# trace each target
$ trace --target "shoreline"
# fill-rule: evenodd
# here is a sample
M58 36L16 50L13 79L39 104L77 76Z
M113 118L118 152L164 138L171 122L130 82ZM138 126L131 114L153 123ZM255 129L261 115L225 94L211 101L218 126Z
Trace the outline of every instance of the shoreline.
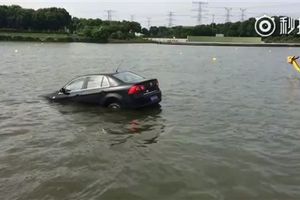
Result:
M32 42L55 43L84 43L107 44L156 44L161 45L194 46L214 46L249 47L300 47L300 43L246 43L224 42L194 42L170 40L167 41L163 39L159 41L149 38L143 39L145 38L138 38L126 40L122 40L110 39L107 41L96 41L89 38L77 37L73 35L59 34L54 35L50 34L38 33L40 35L20 35L22 34L14 35L10 35L7 33L4 34L0 32L0 42ZM178 40L184 40L183 38Z
M75 42L84 43L97 43L101 44L112 43L156 43L156 42L142 38L134 38L121 40L119 39L95 39L74 34L58 33L49 33L27 32L1 32L0 30L0 42L3 41L29 42L33 42L54 43L71 43Z
M300 47L300 43L229 43L211 42L157 42L158 44L165 45L173 45L192 46L228 46L245 47Z

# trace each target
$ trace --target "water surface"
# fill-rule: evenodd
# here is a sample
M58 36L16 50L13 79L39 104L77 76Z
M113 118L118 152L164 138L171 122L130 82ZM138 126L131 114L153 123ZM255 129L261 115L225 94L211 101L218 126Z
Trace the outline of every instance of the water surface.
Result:
M102 199L146 200L161 199L259 199L263 200L274 199L292 200L300 199L300 122L300 74L296 73L286 62L287 55L299 55L299 48L268 48L168 46L148 44L86 44L76 43L68 44L0 42L0 199ZM134 111L110 112L99 107L80 105L62 105L46 101L40 96L58 89L75 76L85 74L103 72L113 72L120 65L122 70L131 70L145 76L158 78L163 94L161 109Z

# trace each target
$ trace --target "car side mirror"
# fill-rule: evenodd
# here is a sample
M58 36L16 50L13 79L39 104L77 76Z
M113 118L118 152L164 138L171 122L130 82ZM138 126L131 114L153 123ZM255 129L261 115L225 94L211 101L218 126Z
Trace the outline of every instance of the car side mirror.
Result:
M69 95L70 94L70 90L69 90L65 88L61 88L60 92L62 92L64 94Z

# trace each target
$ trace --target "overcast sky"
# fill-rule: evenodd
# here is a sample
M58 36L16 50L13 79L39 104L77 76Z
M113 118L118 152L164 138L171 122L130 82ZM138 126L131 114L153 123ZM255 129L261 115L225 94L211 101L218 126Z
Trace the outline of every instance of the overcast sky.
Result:
M134 15L134 20L140 22L143 26L147 27L147 17L151 18L151 25L168 25L168 12L174 12L174 25L195 25L197 22L197 11L192 11L198 9L197 5L192 3L193 0L166 0L162 1L154 0L84 0L78 0L0 0L0 4L10 5L15 4L19 5L25 8L31 8L35 9L47 7L64 7L72 16L88 18L97 18L106 19L107 17L105 10L113 10L112 16L113 20L130 20L132 15ZM205 19L203 19L203 23L211 23L213 13L215 16L215 22L224 22L226 13L224 7L232 7L230 21L236 21L241 19L241 13L240 8L247 8L246 15L247 18L260 16L264 14L275 15L287 15L299 18L300 16L300 0L291 0L287 1L281 0L228 0L201 0L208 3L203 6L206 11L204 13Z

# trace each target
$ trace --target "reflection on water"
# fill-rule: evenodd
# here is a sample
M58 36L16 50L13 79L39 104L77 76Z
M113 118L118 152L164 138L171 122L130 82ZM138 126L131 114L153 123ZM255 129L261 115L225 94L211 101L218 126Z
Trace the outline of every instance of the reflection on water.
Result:
M143 109L129 110L112 111L108 109L92 105L78 104L74 103L68 104L51 103L56 106L55 107L62 115L67 117L70 121L84 125L79 128L85 131L89 131L89 129L93 129L94 127L98 127L99 133L99 137L109 134L115 137L111 137L111 146L124 143L130 139L132 140L135 135L143 135L138 143L143 144L148 144L157 143L159 139L160 134L164 132L165 125L164 124L164 120L160 114L162 111L161 106L148 107Z

